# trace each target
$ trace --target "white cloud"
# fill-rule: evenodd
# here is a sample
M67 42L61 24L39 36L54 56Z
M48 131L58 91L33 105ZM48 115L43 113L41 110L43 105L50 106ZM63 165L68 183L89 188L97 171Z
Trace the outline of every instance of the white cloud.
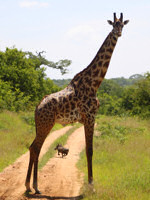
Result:
M92 27L89 25L80 25L75 27L74 27L70 29L67 33L68 36L72 38L73 37L77 36L78 35L85 35L93 33L94 31L93 27Z
M83 24L80 24L71 28L67 31L65 35L67 38L72 40L73 39L75 41L82 42L82 43L86 41L86 42L88 41L90 43L94 44L98 41L99 41L104 37L103 34L105 35L104 31L105 29L101 28L105 26L106 26L103 21L89 21L91 22L87 22Z
M41 7L47 7L49 4L46 2L40 2L36 1L24 0L25 1L20 1L19 4L20 7L25 8Z

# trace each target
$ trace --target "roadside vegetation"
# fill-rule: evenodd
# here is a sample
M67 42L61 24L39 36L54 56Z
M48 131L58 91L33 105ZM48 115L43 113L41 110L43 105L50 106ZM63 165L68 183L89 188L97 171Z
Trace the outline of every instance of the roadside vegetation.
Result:
M14 113L9 111L5 111L5 112L0 113L0 172L6 167L14 162L21 155L29 150L29 147L33 141L35 137L35 130L34 117L33 113L29 112ZM39 168L42 168L55 153L54 149L58 143L64 145L65 145L66 142L68 138L75 130L81 126L80 124L74 124L71 129L67 131L64 135L58 138L50 147L48 151L44 154L39 163ZM63 128L63 126L59 124L55 124L51 132Z
M22 120L20 115L16 113L8 112L10 111L6 111L1 113L0 114L0 171L1 171L7 166L12 163L22 154L26 152L32 141L34 137L35 131L34 132L34 127L28 124Z
M9 111L5 111L5 112L0 113L0 172L6 167L14 162L19 156L28 151L29 147L31 144L35 136L34 117L33 113L14 113ZM57 130L64 127L58 124L57 124L53 127L52 131Z
M96 122L97 124L94 136L94 148L93 163L94 181L94 185L91 189L87 183L87 165L85 151L81 153L81 158L78 164L79 169L85 174L85 182L82 191L85 200L139 200L144 200L149 199L150 191L150 120L141 120L136 117L130 117L102 116L98 115Z

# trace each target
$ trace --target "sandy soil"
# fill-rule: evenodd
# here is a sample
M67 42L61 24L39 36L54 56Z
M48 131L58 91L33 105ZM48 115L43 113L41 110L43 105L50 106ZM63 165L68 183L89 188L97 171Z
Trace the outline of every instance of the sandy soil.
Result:
M38 199L45 200L50 199L54 200L59 199L70 199L74 200L81 199L80 193L80 189L83 181L83 175L79 171L76 166L77 160L78 162L80 152L84 149L85 145L84 134L83 126L74 132L69 138L65 147L69 148L69 153L66 157L62 158L56 154L53 158L49 160L49 161L41 171L39 171L39 188L42 193L41 195L37 195L31 194L27 197L24 196L25 188L24 184L28 165L29 156L29 152L23 155L12 165L6 168L0 175L0 200L17 200ZM40 157L47 151L49 147L53 142L56 139L65 133L70 127L66 127L58 131L53 132L49 135L44 144L41 152Z

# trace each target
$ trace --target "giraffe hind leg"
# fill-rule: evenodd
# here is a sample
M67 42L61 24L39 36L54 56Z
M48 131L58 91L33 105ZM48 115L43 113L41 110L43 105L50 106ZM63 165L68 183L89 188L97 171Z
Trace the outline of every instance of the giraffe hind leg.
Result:
M41 149L44 142L51 129L52 129L55 123L55 118L53 113L51 116L52 117L47 117L43 122L39 121L39 125L37 121L36 122L36 141L33 145L32 148L33 148L35 153L34 158L34 166L33 183L33 187L35 191L36 194L40 194L40 192L38 188L38 160Z

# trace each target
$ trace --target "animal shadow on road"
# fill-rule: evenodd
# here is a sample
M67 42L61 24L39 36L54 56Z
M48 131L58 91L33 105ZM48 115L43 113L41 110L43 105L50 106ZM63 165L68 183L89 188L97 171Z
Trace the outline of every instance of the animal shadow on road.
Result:
M25 197L29 197L27 198L31 199L29 198L34 199L41 199L56 200L60 200L58 199L63 200L78 200L83 199L83 195L81 195L74 197L64 197L58 196L60 197L55 196L51 197L52 196L43 195L39 195L29 194Z

